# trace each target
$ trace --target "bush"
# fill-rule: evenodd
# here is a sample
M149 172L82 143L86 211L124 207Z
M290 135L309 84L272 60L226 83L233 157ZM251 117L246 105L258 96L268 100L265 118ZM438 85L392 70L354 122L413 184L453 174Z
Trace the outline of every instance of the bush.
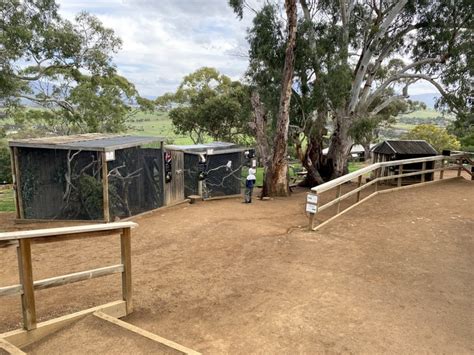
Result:
M7 146L3 144L0 144L0 184L3 184L8 183L6 184L12 183L11 164L10 154L9 150Z
M424 140L433 146L436 151L440 152L444 149L454 150L458 150L462 147L459 141L453 134L449 134L447 130L434 125L428 124L423 124L417 126L404 135L402 139Z

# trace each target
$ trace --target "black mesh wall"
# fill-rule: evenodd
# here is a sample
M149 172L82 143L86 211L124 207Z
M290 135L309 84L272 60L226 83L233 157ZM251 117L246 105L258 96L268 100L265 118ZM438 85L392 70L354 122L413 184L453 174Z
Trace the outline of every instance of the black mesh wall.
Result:
M195 195L198 194L199 175L202 170L206 174L203 183L203 197L207 198L239 194L241 193L242 183L242 172L243 156L241 152L227 153L208 155L206 162L202 167L199 163L199 156L195 154L191 154L184 152L184 170L185 196Z
M20 175L20 192L22 199L22 205L25 218L36 219L69 219L94 220L103 219L103 205L101 175L101 164L97 152L46 149L18 148L18 156Z
M163 186L162 163L162 154L161 149L155 149L151 148L145 149L134 147L115 151L115 159L108 162L109 188L109 196L110 214L112 219L118 217L122 218L134 215L163 206Z

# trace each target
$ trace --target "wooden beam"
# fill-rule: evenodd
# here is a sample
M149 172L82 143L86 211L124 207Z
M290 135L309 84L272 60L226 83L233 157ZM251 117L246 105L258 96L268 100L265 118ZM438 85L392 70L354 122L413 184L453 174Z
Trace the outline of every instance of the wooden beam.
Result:
M103 199L103 218L106 222L110 222L109 198L109 186L108 171L106 157L106 152L101 152L102 172L102 177Z
M425 173L422 173L421 176L421 183L425 182ZM422 165L422 171L425 172L426 168L426 162L423 162Z
M358 188L360 188L362 183L362 176L361 174L358 178ZM358 190L357 193L356 201L358 201L356 202L360 201L360 190Z
M444 158L441 162L441 167L439 179L442 180L444 176L445 165L445 161Z
M19 165L18 152L18 148L14 147L13 150L14 165L15 171L15 180L16 202L18 210L17 211L17 216L22 219L25 218L24 213L22 194L21 187L21 175Z
M31 252L31 243L29 239L20 239L18 249L17 247L18 256L20 283L22 286L23 292L21 296L23 319L23 325L26 330L36 329L36 313L33 282Z
M11 331L6 333L0 334L0 339L7 341L17 347L21 348L35 342L48 335L89 314L100 311L114 317L122 317L126 315L125 301L115 301L106 304L84 310L64 316L43 322L37 324L37 328L29 331L23 329Z
M169 340L152 333L116 318L99 311L94 313L94 316L120 327L139 335L159 343L167 347L178 351L184 354L195 355L201 354L200 353L191 349Z
M19 193L17 184L16 183L16 170L15 159L14 150L11 146L10 149L10 160L11 164L12 180L14 192L15 200L15 204L16 218L19 219L20 217L19 201L18 194Z
M117 273L123 272L123 265L115 265L79 272L63 275L45 279L34 281L33 286L34 290L40 290L59 286L91 279L106 276ZM0 288L0 297L5 296L17 294L23 294L23 289L20 283L19 285L14 285Z
M13 355L21 355L25 354L25 355L27 354L20 349L9 342L5 341L7 340L0 339L0 349L1 349L5 350L8 354ZM3 353L1 350L0 353L4 354Z
M110 230L117 231L114 233L119 233L119 230L126 228L133 228L139 225L135 223L127 221L128 222L117 222L106 224L95 224L79 226L67 227L53 228L10 232L0 233L0 241L4 241L37 238L52 236L60 236L74 234L80 234L84 233L86 238L88 232L89 233L100 231L106 231Z
M121 255L122 263L124 268L122 274L122 293L123 299L126 303L126 310L128 315L133 311L132 294L131 255L131 228L124 228L121 235Z
M332 206L340 201L344 200L370 186L378 181L379 180L375 179L353 190L348 192L340 197L340 198L332 200L333 201L329 202L322 206L318 207L318 212L320 212Z
M399 166L398 175L397 173L398 179L397 185L398 187L402 186L403 170L403 164L400 164Z

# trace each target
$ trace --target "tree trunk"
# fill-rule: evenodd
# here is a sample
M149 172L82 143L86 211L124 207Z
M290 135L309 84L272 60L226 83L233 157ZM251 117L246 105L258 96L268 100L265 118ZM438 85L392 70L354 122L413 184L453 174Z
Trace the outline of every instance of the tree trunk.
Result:
M257 156L261 165L264 167L264 179L261 197L268 195L267 190L268 184L266 180L270 178L270 166L271 160L270 143L267 131L267 115L264 107L260 99L259 93L256 90L252 92L251 99L251 103L253 111L253 121L250 127L255 131Z
M297 22L297 15L296 0L285 0L285 5L288 24L288 36L282 80L282 84L276 130L273 148L273 153L270 168L265 179L264 190L270 196L289 196L288 165L287 159L288 149L289 111L292 91L292 87L294 68Z
M327 162L331 171L330 173L331 179L336 178L348 173L348 160L353 141L349 134L350 119L344 115L339 114L334 121L335 123L334 131L331 137L328 154L328 160Z
M367 162L371 160L370 147L370 143L365 143L367 144L363 144L364 152L364 161Z

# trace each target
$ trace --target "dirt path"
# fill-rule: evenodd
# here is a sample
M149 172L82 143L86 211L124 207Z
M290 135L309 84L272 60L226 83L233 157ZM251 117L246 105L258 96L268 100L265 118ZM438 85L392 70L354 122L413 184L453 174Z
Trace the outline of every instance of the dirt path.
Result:
M133 267L135 312L125 320L171 340L205 353L290 353L327 352L474 353L473 301L474 297L474 184L463 179L378 196L315 233L305 231L307 221L304 215L304 190L288 198L245 205L236 200L226 200L179 206L137 219L140 226L133 234ZM116 263L119 259L118 238L94 239L93 243L74 241L33 246L34 278L38 279ZM43 320L120 298L118 275L37 292L38 315ZM2 298L0 305L0 332L19 327L21 311L18 297ZM17 283L15 248L0 249L0 285Z

